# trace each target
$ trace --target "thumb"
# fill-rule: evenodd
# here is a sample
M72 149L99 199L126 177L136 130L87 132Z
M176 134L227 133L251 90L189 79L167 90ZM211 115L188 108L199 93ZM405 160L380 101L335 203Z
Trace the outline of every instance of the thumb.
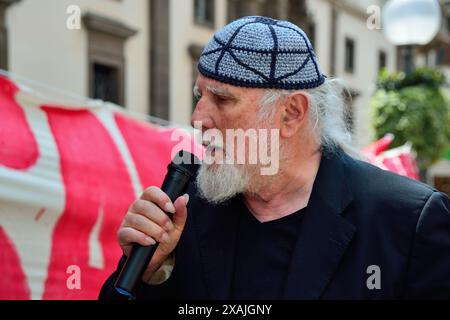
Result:
M185 195L180 197L174 202L175 212L174 216L173 217L173 221L175 229L179 230L183 230L187 217L187 205L189 201L189 196L190 195L186 194Z

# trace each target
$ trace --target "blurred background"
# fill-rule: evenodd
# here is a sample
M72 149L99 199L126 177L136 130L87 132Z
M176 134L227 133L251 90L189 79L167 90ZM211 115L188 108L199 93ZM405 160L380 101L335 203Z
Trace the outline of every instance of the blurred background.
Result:
M181 127L188 127L195 102L192 91L197 74L196 65L203 48L215 31L236 18L251 15L262 15L289 20L302 28L310 36L325 76L343 78L349 87L347 118L357 148L362 150L369 161L383 168L423 181L450 195L450 0L390 0L391 9L387 9L388 1L376 0L32 0L0 0L0 68L4 76L14 82L0 82L0 179L0 245L2 241L2 226L6 228L5 244L18 243L18 263L11 262L11 286L16 294L0 293L0 298L94 298L106 276L113 270L120 251L104 261L107 244L114 241L114 232L127 205L144 187L161 181L170 155L158 158L162 146L157 144L170 136L156 129L129 122L116 114L134 115ZM31 105L45 105L40 92L62 93L67 97L79 97L77 104L95 105L91 101L105 101L92 112L112 136L130 172L134 188L113 211L116 218L109 228L109 242L101 238L101 246L97 246L88 238L105 228L104 202L107 196L100 192L93 219L81 225L87 226L86 236L79 243L90 242L89 255L78 260L95 269L91 274L96 284L84 295L71 295L65 291L66 266L72 263L69 258L54 258L65 247L55 248L55 237L65 213L80 213L79 205L69 208L70 191L64 169L64 159L72 159L70 165L84 163L74 180L82 177L86 166L92 165L92 172L97 172L101 157L109 152L100 148L105 142L94 143L84 152L85 144L73 144L66 155L58 138L58 125L69 142L71 137L88 140L103 131L83 132L94 120L84 113L65 113L55 109L40 108L38 113ZM17 190L27 190L31 183L16 177L16 167L5 162L11 154L2 138L12 136L4 129L20 114L2 110L11 101L20 102L37 141L49 141L38 147L53 146L54 142L44 122L48 121L59 149L39 155L44 159L43 170L55 172L61 169L65 187L54 191L54 198L66 200L44 207L39 193L28 203L18 196L13 198L9 181L16 181ZM36 244L21 234L13 211L22 212L21 204L31 211L29 230L36 230L36 237L46 234L45 259L33 255ZM42 233L35 225L53 205L55 213ZM44 185L36 179L45 175L30 171L36 193ZM101 179L111 179L117 164L112 163L109 171L100 172ZM90 150L101 150L100 158L86 164ZM99 111L101 106L114 111L114 126L109 114ZM143 156L137 155L144 144L152 152ZM91 190L73 201L80 203L89 198ZM28 148L15 151L22 159ZM24 95L9 96L17 90L25 91ZM16 285L23 275L24 290ZM51 281L47 275L55 274L57 269L60 274ZM32 94L26 92L27 87L39 88ZM148 164L148 159L157 159L158 164ZM13 146L26 146L22 140ZM70 237L77 238L76 227ZM20 264L24 265L24 272L18 272ZM66 226L74 226L70 217ZM119 188L113 199L123 192ZM64 132L72 125L74 131ZM67 234L67 229L62 228L61 234ZM157 170L157 180L151 178ZM53 282L60 289L52 289ZM143 141L145 133L149 140Z

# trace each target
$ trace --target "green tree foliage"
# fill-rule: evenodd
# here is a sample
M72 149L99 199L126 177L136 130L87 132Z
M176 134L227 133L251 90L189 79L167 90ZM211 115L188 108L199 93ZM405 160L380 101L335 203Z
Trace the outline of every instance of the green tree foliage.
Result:
M377 138L381 138L388 133L395 134L395 139L391 147L398 147L410 141L418 156L418 163L421 169L425 170L444 155L450 146L450 103L442 88L445 83L445 78L443 74L436 70L425 68L418 68L409 75L400 72L390 73L384 69L381 73L377 85L377 90L371 101L374 117L373 122Z

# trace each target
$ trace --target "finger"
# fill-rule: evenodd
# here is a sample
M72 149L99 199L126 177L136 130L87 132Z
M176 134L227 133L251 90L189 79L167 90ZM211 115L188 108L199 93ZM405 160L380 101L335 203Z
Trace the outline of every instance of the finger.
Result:
M144 233L132 228L128 227L124 227L124 228L119 229L117 236L119 244L122 247L131 245L135 243L137 243L143 246L147 246L156 244L155 240Z
M150 220L142 215L139 214L129 213L126 218L127 220L126 227L130 227L137 230L158 241L159 242L167 243L170 242L170 238L167 232L162 228L154 222Z
M190 195L186 194L185 195L180 197L176 200L174 204L176 211L176 212L173 218L173 222L175 229L181 230L183 229L186 222L187 216L187 205L189 201L189 196Z
M174 214L175 210L174 206L172 202L166 193L165 193L159 188L152 186L144 191L141 197L141 199L153 202L163 210L170 213Z
M146 217L157 224L166 231L169 232L173 230L174 226L172 222L166 213L161 210L158 206L151 202L144 200L136 200L133 204L130 209L131 212L140 214Z

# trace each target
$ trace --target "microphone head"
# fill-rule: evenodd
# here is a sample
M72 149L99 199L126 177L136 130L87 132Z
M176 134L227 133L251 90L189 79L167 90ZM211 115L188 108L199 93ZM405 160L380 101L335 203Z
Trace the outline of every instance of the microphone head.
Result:
M174 158L169 166L182 171L184 174L189 175L190 178L195 176L196 175L199 168L199 166L201 162L198 157L197 157L189 152L184 150L181 150Z

